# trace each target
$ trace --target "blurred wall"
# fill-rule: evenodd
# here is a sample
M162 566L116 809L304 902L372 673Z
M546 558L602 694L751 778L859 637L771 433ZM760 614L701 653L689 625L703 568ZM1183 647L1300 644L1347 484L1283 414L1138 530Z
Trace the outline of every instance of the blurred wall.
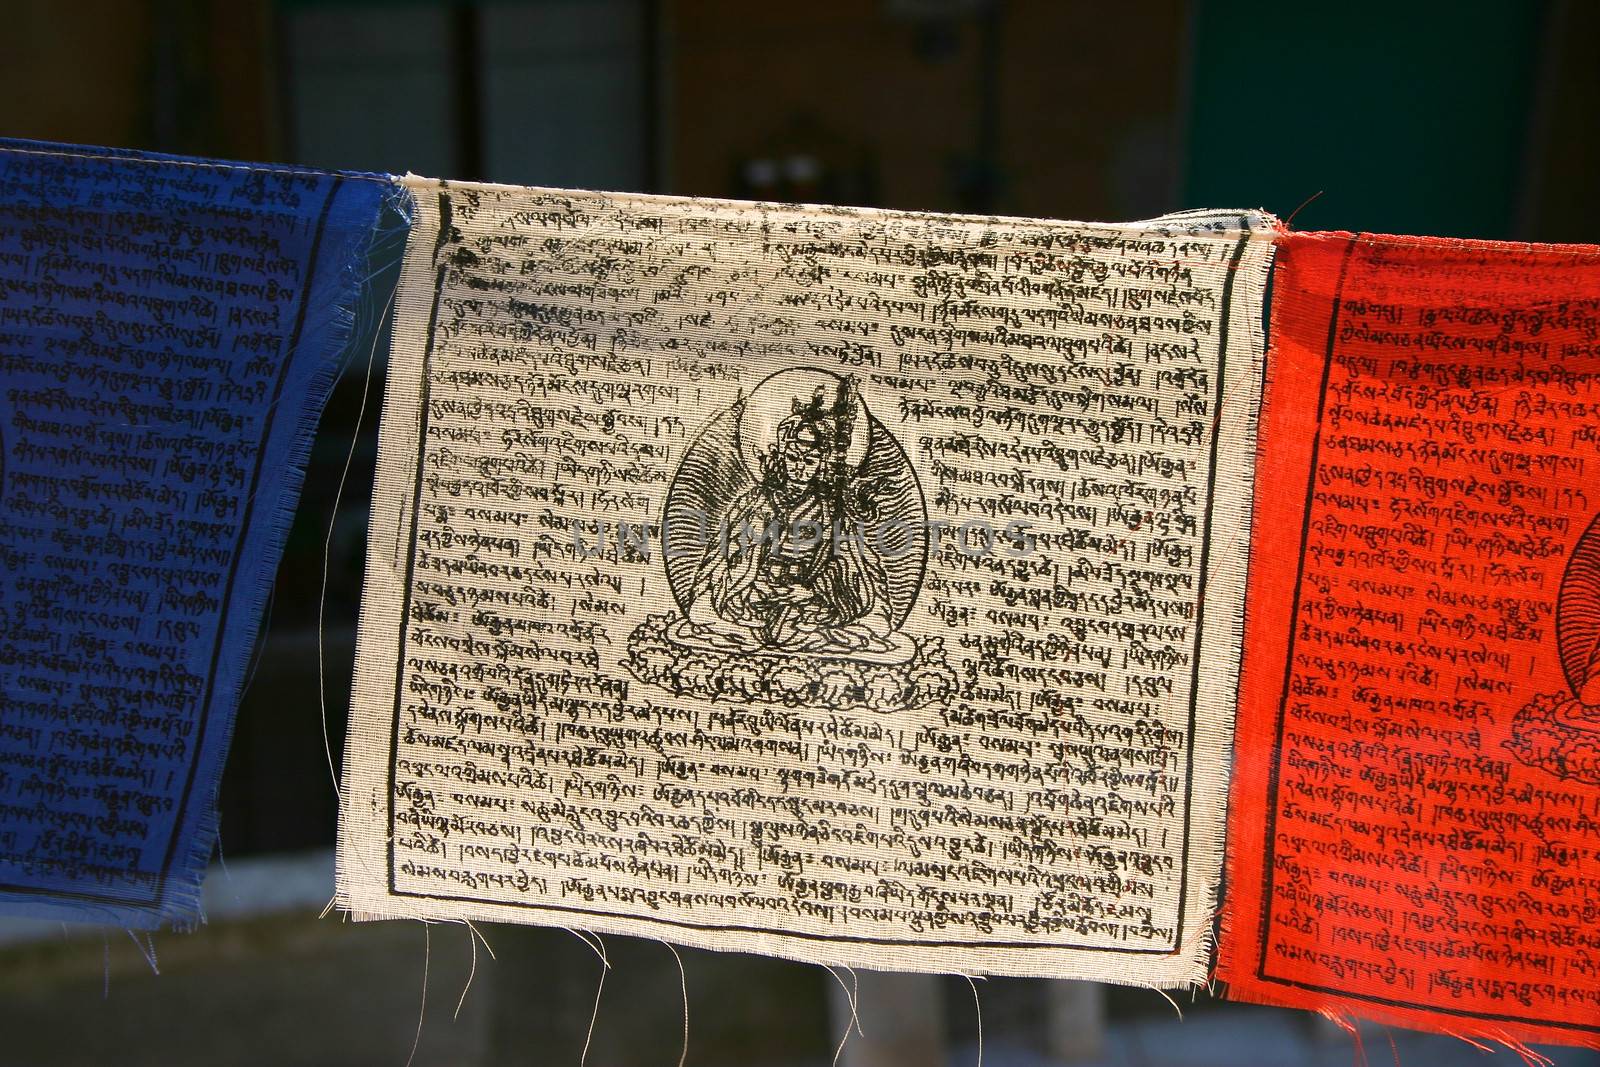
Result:
M276 105L270 29L272 0L9 0L4 10L7 21L0 39L0 135L251 159L277 159Z
M809 157L819 175L808 182L776 175L777 189L799 187L795 199L831 200L915 209L988 211L1080 218L1143 216L1176 207L1187 25L1185 5L1175 0L1136 0L1110 5L1034 0L933 4L815 0L811 3L751 5L734 0L679 0L665 6L664 51L669 98L664 102L668 185L672 191L705 195L761 195L760 171Z
M1422 0L1409 4L1364 0L1311 9L1245 0L816 0L805 5L679 0L11 0L0 52L0 134L360 169L407 170L521 183L828 200L899 207L1117 219L1191 206L1264 206L1286 216L1319 191L1295 226L1558 240L1600 240L1588 199L1600 176L1596 113L1600 100L1600 7L1584 0Z
M1519 205L1534 143L1531 119L1549 4L1484 0L1345 0L1336 4L1264 6L1251 0L1198 0L1193 60L1194 84L1186 192L1192 203L1263 206L1285 218L1310 196L1323 194L1296 218L1295 227L1491 238L1516 237Z

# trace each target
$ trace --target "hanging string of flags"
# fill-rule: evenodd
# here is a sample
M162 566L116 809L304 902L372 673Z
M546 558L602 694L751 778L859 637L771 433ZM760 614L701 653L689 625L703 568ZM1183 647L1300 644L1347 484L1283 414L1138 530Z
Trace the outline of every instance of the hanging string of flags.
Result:
M1600 249L1290 231L1262 212L1194 212L1113 225L534 189L233 164L5 141L0 162L0 912L143 927L192 923L214 838L217 779L317 420L342 362L379 213L400 208L411 222L394 308L341 798L338 901L357 918L478 919L564 925L849 967L1058 977L1170 987L1221 979L1229 996L1505 1041L1600 1045L1593 858L1600 852L1600 542L1584 480L1600 439Z

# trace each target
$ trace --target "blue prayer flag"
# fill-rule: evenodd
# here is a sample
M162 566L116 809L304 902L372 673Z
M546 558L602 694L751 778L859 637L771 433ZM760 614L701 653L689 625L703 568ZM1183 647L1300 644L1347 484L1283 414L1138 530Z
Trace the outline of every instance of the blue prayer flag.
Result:
M367 244L392 185L385 177L211 162L88 148L0 140L0 913L149 927L198 919L200 884L216 835L216 793L235 716L319 418L349 338Z

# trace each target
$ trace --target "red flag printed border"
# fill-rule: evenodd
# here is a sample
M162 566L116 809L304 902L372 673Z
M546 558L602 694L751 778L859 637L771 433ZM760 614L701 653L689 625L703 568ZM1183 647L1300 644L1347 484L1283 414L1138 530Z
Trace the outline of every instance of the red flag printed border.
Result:
M1600 558L1600 249L1311 232L1286 236L1278 249L1262 420L1219 976L1236 999L1352 1015L1520 1046L1529 1040L1600 1046Z

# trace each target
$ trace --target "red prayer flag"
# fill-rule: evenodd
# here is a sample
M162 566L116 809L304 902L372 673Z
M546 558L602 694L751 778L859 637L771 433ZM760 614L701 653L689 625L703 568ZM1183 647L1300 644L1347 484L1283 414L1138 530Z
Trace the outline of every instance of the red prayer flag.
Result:
M1219 976L1237 999L1325 1011L1510 1043L1541 1041L1600 1046L1600 248L1302 232L1281 240L1273 283L1270 349L1262 415Z

